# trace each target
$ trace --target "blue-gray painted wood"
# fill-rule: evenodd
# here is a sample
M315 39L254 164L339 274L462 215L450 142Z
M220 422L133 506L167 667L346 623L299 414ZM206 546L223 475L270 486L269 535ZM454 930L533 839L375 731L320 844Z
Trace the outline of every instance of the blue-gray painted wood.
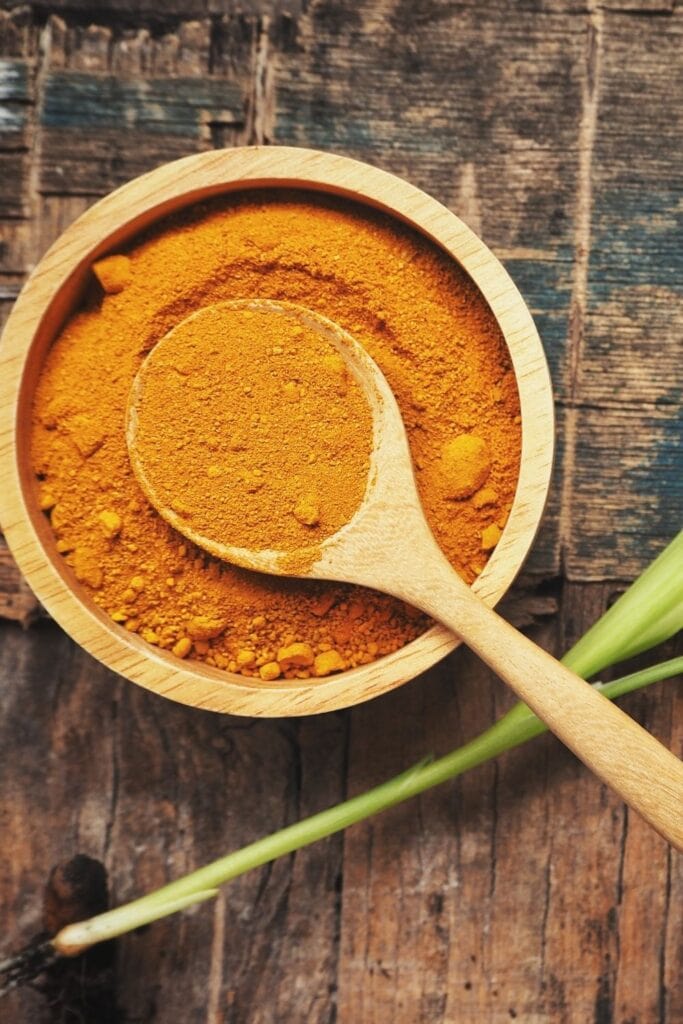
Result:
M43 141L39 188L46 193L99 195L161 163L200 149L211 148L213 126L232 127L237 131L245 126L245 97L239 85L224 79L202 79L173 77L124 80L108 75L94 75L66 70L51 73L46 77L43 103L40 112Z
M27 61L18 59L0 58L0 180L2 187L0 194L0 218L22 218L28 215L28 199L27 194L29 167L27 152L30 142L30 105L33 99L29 65Z

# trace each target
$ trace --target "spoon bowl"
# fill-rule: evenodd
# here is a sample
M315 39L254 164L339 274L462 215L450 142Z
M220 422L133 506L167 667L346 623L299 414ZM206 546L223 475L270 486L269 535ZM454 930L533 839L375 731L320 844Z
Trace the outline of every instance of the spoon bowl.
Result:
M312 329L339 352L362 389L372 412L373 446L365 495L349 522L319 544L287 551L246 549L229 545L228 538L203 536L159 500L136 444L139 405L153 353L140 370L131 389L127 433L131 463L145 493L161 515L188 538L216 556L256 571L355 583L386 592L416 606L447 626L486 662L574 753L675 847L683 850L683 763L614 704L515 629L479 599L452 568L432 534L421 505L402 416L388 382L375 362L355 339L327 318L297 305L266 300L245 300L224 305L291 319L303 327Z
M245 299L227 301L197 310L159 340L139 369L131 388L127 412L126 437L131 465L143 492L157 511L174 529L214 556L246 569L274 575L308 577L353 582L340 575L330 554L353 526L351 522L327 539L293 551L276 550L271 548L257 550L229 544L226 539L196 528L192 522L175 510L162 495L155 476L142 455L137 444L141 406L147 381L154 374L157 360L174 343L176 332L211 309L256 312L282 318L315 332L342 357L350 374L356 379L370 407L373 429L371 462L365 499L358 513L367 505L371 495L373 504L378 499L374 489L391 487L391 465L401 468L411 465L408 443L399 409L386 379L362 345L340 326L322 315L295 303L262 299ZM314 563L319 571L308 571Z

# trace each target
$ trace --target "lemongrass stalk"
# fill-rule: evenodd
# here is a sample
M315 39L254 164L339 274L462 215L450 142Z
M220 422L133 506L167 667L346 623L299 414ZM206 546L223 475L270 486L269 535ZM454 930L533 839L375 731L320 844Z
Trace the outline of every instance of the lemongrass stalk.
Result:
M118 936L140 926L169 915L194 903L211 898L218 886L244 873L331 835L421 793L501 754L546 731L546 727L525 705L517 705L526 715L509 714L467 744L436 760L426 760L386 782L362 794L276 832L227 855L141 898L83 922L68 925L51 941L60 955L74 955L95 944ZM600 686L601 692L611 699L683 672L682 656Z
M112 939L150 923L163 917L172 915L193 905L213 899L219 893L217 888L203 890L194 890L182 896L170 898L165 901L151 900L158 893L153 893L148 896L121 907L116 911L96 916L77 925L66 926L51 943L62 956L75 956L95 944Z
M644 571L563 657L561 661L581 677L588 679L609 666L616 664L662 643L683 629L683 529ZM497 723L511 728L535 721L536 717L526 705L519 702Z
M607 667L628 659L665 641L683 628L683 529L640 576L563 657L562 662L584 678L590 678Z

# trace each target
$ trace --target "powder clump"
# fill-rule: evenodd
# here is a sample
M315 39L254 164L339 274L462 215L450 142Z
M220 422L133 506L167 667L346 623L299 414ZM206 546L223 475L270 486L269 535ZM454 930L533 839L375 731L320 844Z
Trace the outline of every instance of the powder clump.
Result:
M491 462L486 442L482 438L469 434L463 434L445 443L442 448L440 468L443 481L444 497L455 499L466 499L479 490L487 480L491 470Z
M132 276L130 259L126 255L115 254L95 262L92 269L106 294L118 294L130 283Z

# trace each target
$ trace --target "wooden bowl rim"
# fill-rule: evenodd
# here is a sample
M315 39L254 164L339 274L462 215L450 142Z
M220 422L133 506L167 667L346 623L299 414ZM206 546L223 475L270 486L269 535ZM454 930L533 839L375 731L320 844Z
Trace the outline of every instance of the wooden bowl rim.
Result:
M473 588L491 606L502 597L522 565L536 533L546 503L554 453L554 415L551 382L543 348L530 313L508 273L486 246L456 215L427 194L397 176L348 157L303 148L257 146L199 153L165 164L110 193L87 210L56 240L29 277L7 322L0 346L0 519L11 551L30 586L55 620L90 654L133 682L179 702L224 713L263 717L305 715L348 707L380 695L419 675L456 647L459 641L442 626L435 626L402 649L375 662L320 680L262 682L193 662L183 662L114 624L87 596L66 569L60 555L50 547L43 516L35 506L20 455L26 370L42 326L51 312L62 322L72 306L64 298L70 283L85 273L94 259L171 212L217 194L257 188L282 187L320 190L380 209L415 228L449 254L474 280L499 324L511 356L520 397L522 426L522 453L516 496L501 539Z

